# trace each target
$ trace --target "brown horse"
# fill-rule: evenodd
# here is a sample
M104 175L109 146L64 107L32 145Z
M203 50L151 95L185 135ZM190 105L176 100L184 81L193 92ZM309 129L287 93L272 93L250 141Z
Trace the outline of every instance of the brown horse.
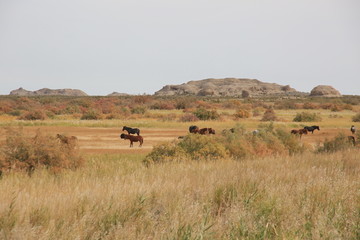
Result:
M141 147L143 143L143 137L139 135L139 136L127 134L122 134L121 133L120 138L125 139L129 139L130 141L130 147L134 146L133 145L133 142L140 142L139 148L140 147Z
M292 131L291 129L291 134L298 134L300 137L300 139L303 134L307 134L309 132L305 129L293 129Z
M205 135L208 134L215 134L215 130L211 128L203 128L199 130L199 134Z
M74 136L69 137L61 134L57 134L56 137L62 142L60 143L67 144L71 144L76 142L77 138L78 137Z

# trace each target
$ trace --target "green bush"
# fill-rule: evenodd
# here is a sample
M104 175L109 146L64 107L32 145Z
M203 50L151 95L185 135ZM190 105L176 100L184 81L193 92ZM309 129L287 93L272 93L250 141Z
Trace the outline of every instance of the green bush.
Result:
M148 154L143 161L147 165L155 163L175 162L179 161L196 160L216 160L224 158L228 156L225 148L215 137L203 135L195 134L190 134L186 136L181 141L177 142L166 143L155 146L151 153Z
M230 157L234 159L239 159L270 156L273 155L292 155L298 153L302 153L307 150L307 146L303 145L299 139L283 129L276 129L272 123L266 124L260 126L259 130L255 132L246 132L244 128L239 125L227 131L223 131L222 135L209 136L194 134L189 134L181 141L163 144L154 147L153 151L146 156L144 162L147 165L154 163L159 163L192 160L215 160Z
M295 122L318 122L322 120L319 114L313 113L301 112L303 113L297 113L293 120Z
M201 120L216 120L220 118L220 115L214 110L209 111L203 108L199 108L194 112L193 113L194 115Z

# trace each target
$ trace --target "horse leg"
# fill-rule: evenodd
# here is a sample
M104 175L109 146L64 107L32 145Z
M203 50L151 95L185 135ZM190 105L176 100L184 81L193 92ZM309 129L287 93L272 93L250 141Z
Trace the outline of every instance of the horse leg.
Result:
M130 140L130 147L133 147L133 141Z

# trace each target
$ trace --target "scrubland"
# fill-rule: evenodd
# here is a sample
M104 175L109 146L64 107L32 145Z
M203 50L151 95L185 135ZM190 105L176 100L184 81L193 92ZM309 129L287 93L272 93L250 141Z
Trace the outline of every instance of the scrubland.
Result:
M162 152L161 145L155 145L151 153L146 153L137 148L132 149L131 153L122 150L119 154L104 151L94 152L86 151L85 138L79 137L80 152L74 152L74 157L81 153L81 166L72 167L56 164L56 171L47 165L39 166L30 174L11 164L1 165L6 159L3 151L0 155L0 168L4 170L0 178L0 239L331 239L360 239L360 149L347 141L352 120L359 110L359 97L350 98L310 101L304 99L287 101L259 101L252 103L247 100L211 100L157 99L147 96L120 98L65 98L61 102L56 98L4 98L0 108L1 148L15 146L12 150L18 152L21 140L31 151L31 162L39 158L55 161L57 154L66 160L67 156L60 153L69 146L58 145L53 133L58 129L81 129L81 131L101 129L111 129L126 125L140 127L146 133L155 133L160 130L179 133L183 128L186 135L190 125L216 128L217 134L209 136L193 136L180 140L163 142L169 151ZM302 128L305 125L321 125L321 131L310 134L301 139L288 133L291 128ZM23 126L24 132L20 139L6 142L4 128ZM295 115L304 112L317 115L316 121L294 122ZM46 115L42 120L25 119L33 107ZM262 121L263 115L270 105L276 115L276 121ZM46 129L37 148L33 128ZM280 130L264 132L254 138L250 133L255 129L268 129L273 127ZM80 119L88 111L99 119ZM240 132L222 134L222 130L234 127ZM159 157L162 161L148 163L149 156ZM189 149L198 153L195 157L185 157L189 154ZM199 108L211 109L212 112L198 111ZM23 163L27 161L26 154L21 154ZM106 136L93 139L103 142ZM183 152L171 155L174 149ZM198 119L211 117L216 119Z

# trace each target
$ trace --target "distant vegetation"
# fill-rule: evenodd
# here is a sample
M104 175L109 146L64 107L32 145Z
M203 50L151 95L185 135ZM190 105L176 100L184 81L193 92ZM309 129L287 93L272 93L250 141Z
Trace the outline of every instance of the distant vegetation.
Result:
M262 113L266 113L262 121L276 121L276 110L293 109L322 109L337 112L345 110L353 110L353 107L360 104L360 97L356 96L347 96L339 98L314 98L292 99L262 98L249 98L243 99L227 97L193 97L189 96L185 97L178 96L170 97L164 97L145 95L138 96L104 97L95 97L41 96L28 97L14 96L0 96L0 115L6 115L13 116L20 120L41 120L54 118L65 115L70 116L73 118L86 120L93 119L128 119L129 117L144 116L152 117L148 110L181 110L188 115L173 119L182 121L209 120L215 120L220 118L220 111L227 109L231 109L235 110L233 117L238 119L250 117L252 110L254 117ZM299 121L304 121L301 115L298 115Z

